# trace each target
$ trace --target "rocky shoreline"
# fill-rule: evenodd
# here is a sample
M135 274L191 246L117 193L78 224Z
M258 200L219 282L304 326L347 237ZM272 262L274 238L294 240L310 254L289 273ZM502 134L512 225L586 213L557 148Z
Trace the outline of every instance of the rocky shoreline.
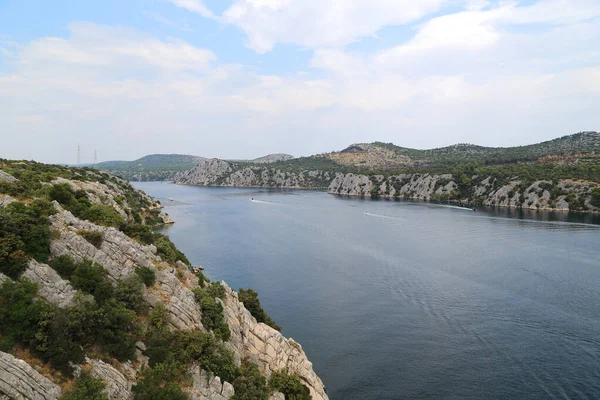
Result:
M167 321L171 330L208 332L202 322L203 313L192 290L209 284L201 282L190 266L180 261L171 264L160 257L154 244L146 245L129 237L118 229L98 225L78 218L55 201L53 205L56 211L50 218L52 237L50 248L52 257L68 256L77 262L90 260L105 268L108 279L114 284L135 275L137 269L144 268L153 271L156 277L154 284L144 289L143 298L151 308L164 307L167 313ZM230 338L223 344L232 352L238 367L245 358L256 364L262 375L268 379L273 372L285 370L297 375L310 392L313 400L328 400L324 384L315 372L302 347L291 338L286 338L278 331L256 320L239 300L236 292L221 281L225 293L223 299L215 298L223 307L223 315L231 333ZM48 370L4 352L0 352L0 399L57 399L64 390L64 381L58 381ZM114 359L106 360L90 353L82 364L76 366L76 371L87 371L91 376L103 380L108 399L133 400L132 387L136 384L149 364L149 359L144 353L147 345L138 341L135 359L122 363ZM22 276L38 285L38 298L62 309L69 307L76 301L94 301L92 297L74 289L72 285L47 264L31 260ZM236 394L232 382L228 382L203 370L196 365L192 365L188 372L191 379L191 386L183 388L191 400L229 400ZM120 197L119 188L115 185L76 181L61 178L49 184L68 184L79 190L85 190L91 200L115 207L126 218L130 217ZM101 237L101 244L91 244L82 234L91 232ZM138 195L152 201L153 207L160 208L160 204L139 190ZM283 394L274 391L270 398L274 400L284 399ZM11 279L0 273L0 283ZM163 223L172 223L165 213ZM2 208L11 202L3 201Z

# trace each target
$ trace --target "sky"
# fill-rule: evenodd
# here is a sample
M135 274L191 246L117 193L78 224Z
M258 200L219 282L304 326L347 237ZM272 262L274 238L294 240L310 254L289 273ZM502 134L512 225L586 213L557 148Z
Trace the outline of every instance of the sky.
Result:
M582 131L600 130L600 0L416 0L19 0L0 0L0 157L75 164L79 143L82 162L92 162L96 150L99 160L132 160L151 153L177 153L233 159L251 158L279 152L300 156L340 150L355 142L382 141L413 148L435 148L457 143L503 146L529 144Z

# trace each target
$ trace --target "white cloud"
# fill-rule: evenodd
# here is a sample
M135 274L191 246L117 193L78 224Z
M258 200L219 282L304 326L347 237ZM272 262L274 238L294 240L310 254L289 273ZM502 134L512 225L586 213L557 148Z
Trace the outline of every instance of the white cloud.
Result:
M72 24L67 38L46 37L26 43L4 45L9 65L0 74L0 124L11 136L3 139L0 155L63 162L72 161L73 143L82 142L85 148L98 147L101 157L130 159L152 152L180 152L231 158L255 157L273 151L303 155L339 149L352 142L382 140L406 146L431 147L460 142L500 145L533 142L578 131L600 128L600 115L593 108L600 102L600 26L594 2L576 1L567 3L562 13L552 11L560 1L546 1L525 8L515 3L489 4L471 0L465 10L431 19L417 25L412 38L394 47L375 52L349 52L340 46L363 35L373 34L381 26L416 17L422 10L401 18L392 12L394 6L411 8L402 2L379 2L380 11L366 9L366 2L359 1L348 9L349 2L331 2L324 10L336 10L339 16L323 15L299 31L309 32L323 25L323 38L314 33L302 39L295 26L311 19L314 11L292 0L247 0L235 3L247 5L236 18L245 22L249 12L267 16L258 32L266 41L256 47L264 51L276 43L289 42L316 47L308 71L290 71L283 76L260 74L247 65L221 63L213 52L176 39L162 40L130 29L84 23ZM542 29L519 29L528 21L545 24ZM283 25L269 26L272 12L281 16ZM365 20L355 15L364 5ZM543 23L537 13L546 11ZM280 26L290 24L289 33ZM299 11L293 19L290 9ZM322 48L324 42L334 47Z
M204 4L202 0L166 0L179 7L186 9L191 12L197 13L201 15L206 18L215 19L216 17Z
M374 36L382 27L403 24L418 20L430 13L438 10L449 0L355 0L351 1L341 0L324 1L318 0L236 0L233 5L224 12L221 20L226 23L233 24L239 27L247 34L249 47L260 53L269 52L276 43L295 44L308 48L343 46L363 37Z

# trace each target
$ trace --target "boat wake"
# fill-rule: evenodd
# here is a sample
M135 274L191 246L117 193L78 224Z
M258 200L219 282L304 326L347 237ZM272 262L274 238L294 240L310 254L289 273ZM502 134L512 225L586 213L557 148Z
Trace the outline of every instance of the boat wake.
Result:
M473 209L471 208L463 207L459 206L447 205L439 205L440 207L447 208L463 210L468 211L473 211Z
M265 201L254 199L249 200L254 203L267 204L269 204L274 205L279 203Z
M379 214L371 213L366 211L365 210L364 215L373 217L386 219L395 220L402 220L402 218L391 216Z

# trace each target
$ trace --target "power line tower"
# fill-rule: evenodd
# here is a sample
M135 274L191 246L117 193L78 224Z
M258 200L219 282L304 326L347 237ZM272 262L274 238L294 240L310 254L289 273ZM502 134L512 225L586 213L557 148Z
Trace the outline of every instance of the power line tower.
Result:
M77 147L77 166L80 166L81 164L81 156L80 149L80 145L78 142Z
M94 150L94 168L97 169L97 162L98 164L97 157L97 152L98 151Z

